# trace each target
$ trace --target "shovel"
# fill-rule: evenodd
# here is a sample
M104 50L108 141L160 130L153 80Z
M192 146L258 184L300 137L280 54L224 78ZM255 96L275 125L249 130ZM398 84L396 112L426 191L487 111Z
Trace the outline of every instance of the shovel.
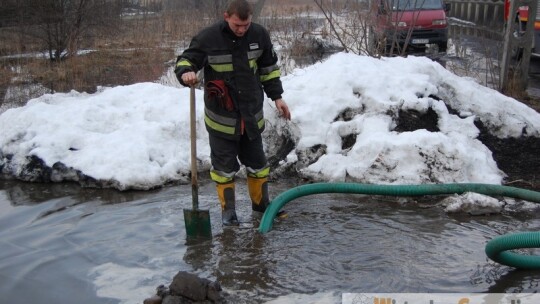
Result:
M197 162L196 137L195 92L194 86L191 86L190 91L190 128L191 150L191 174L192 196L193 209L184 209L184 216L187 240L200 239L209 239L212 237L209 210L200 210L198 204L198 194L197 171Z

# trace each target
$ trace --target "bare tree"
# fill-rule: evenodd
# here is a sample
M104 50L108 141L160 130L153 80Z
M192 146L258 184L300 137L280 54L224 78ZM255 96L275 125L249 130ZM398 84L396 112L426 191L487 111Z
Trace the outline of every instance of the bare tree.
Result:
M314 2L324 16L328 28L327 33L338 42L343 51L358 54L362 54L373 55L377 54L371 46L374 42L372 30L374 19L372 13L369 8L369 1L347 0L340 1L324 0L314 0Z
M205 11L209 19L220 20L223 18L223 14L227 7L228 1L229 0L204 0L202 1L201 1L203 8Z
M324 16L331 36L336 39L346 52L376 56L398 55L402 56L412 51L425 51L426 45L412 44L414 31L419 20L422 8L426 4L438 6L442 2L426 2L426 0L371 0L361 1L313 0ZM446 42L444 43L437 43L439 50L446 51Z
M35 36L44 42L48 50L50 59L54 61L58 61L67 56L75 55L78 50L83 38L89 37L101 28L107 27L110 31L118 21L120 17L121 10L126 1L124 0L21 0L19 8L23 27L26 33Z
M257 22L260 15L264 6L265 2L265 0L257 0L257 1L254 5L253 19L256 23Z
M345 52L349 52L349 48L347 44L342 37L342 32L338 31L337 25L334 16L333 8L326 3L326 6L324 0L314 0L314 1L324 15L326 19L327 20L332 32L343 48ZM333 2L332 0L331 3Z
M17 9L18 5L16 0L0 0L0 27L7 26L15 25L17 20L17 16L18 14Z

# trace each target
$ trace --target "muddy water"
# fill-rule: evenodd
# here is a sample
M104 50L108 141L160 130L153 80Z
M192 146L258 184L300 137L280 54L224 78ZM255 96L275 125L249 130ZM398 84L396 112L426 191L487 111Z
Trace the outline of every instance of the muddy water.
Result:
M536 292L540 290L540 272L516 271L487 260L483 246L493 237L506 232L540 230L540 215L527 212L485 216L447 215L433 197L416 201L384 197L326 194L300 198L285 206L291 216L275 223L273 230L263 236L256 231L260 218L252 215L245 192L244 180L240 179L237 186L239 216L244 223L242 228L222 229L213 184L206 180L201 181L200 198L201 208L210 210L213 233L213 240L193 245L186 245L182 209L191 207L190 185L180 185L144 192L119 192L112 190L83 189L73 184L32 184L0 180L0 303L141 303L144 298L150 296L159 284L169 284L176 271L185 270L213 280L218 280L234 303L259 303L275 299L303 303L323 299L329 303L341 303L341 292ZM295 185L297 181L282 181L271 184L271 193L275 195Z

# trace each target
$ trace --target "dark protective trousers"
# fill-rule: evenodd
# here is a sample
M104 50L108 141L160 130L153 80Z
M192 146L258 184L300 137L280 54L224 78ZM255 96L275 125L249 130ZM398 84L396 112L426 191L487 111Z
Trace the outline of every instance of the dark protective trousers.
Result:
M245 133L237 140L232 140L210 134L209 135L209 139L211 151L211 162L214 171L230 174L236 173L240 168L240 163L254 170L259 170L265 168L267 162L263 147L262 136L259 136L251 141Z

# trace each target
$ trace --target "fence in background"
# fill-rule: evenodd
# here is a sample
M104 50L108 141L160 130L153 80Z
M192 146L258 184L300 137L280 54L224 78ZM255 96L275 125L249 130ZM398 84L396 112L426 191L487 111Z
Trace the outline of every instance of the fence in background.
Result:
M475 23L475 27L482 27L497 32L502 32L504 24L504 0L445 0L445 2L450 4L451 8L449 13L449 17L464 21Z

